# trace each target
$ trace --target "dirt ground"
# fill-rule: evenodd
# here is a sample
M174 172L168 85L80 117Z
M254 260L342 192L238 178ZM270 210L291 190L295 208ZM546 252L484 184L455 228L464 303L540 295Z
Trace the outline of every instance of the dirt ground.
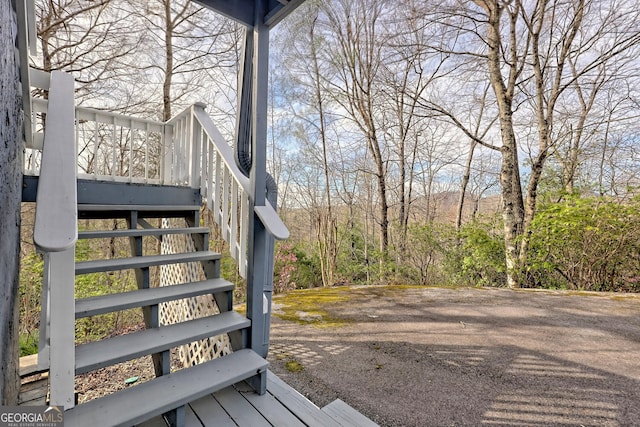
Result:
M392 288L342 288L339 298L324 298L309 312L298 307L291 317L291 302L310 296L312 291L298 291L283 297L274 297L274 312L280 311L287 321L274 316L272 323L271 369L320 407L339 397L382 426L640 426L640 296L504 289Z

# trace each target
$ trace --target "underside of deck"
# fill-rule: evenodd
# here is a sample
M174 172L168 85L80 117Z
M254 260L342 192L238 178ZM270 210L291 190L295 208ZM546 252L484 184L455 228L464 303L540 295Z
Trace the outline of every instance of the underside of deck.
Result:
M255 393L246 383L242 382L189 403L186 409L186 420L185 427L251 427L271 426L284 427L376 427L376 424L339 399L322 408L318 407L287 384L269 370L268 374L267 393L261 396ZM23 384L20 398L21 406L46 405L48 374L39 374L36 380ZM35 373L26 364L35 365L35 358L21 358L21 375L26 377ZM166 427L167 425L162 417L157 417L138 425L141 427Z

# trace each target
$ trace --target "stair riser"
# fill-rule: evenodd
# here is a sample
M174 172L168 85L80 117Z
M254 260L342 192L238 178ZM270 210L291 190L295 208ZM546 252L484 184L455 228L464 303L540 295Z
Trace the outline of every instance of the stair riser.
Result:
M76 319L139 307L144 307L175 300L213 294L216 298L222 301L232 298L233 284L222 279L212 279L207 281L145 289L84 299L76 301Z
M209 228L177 228L173 229L169 228L167 229L137 229L129 230L125 229L119 230L108 230L86 231L78 233L78 239L90 239L115 238L136 237L174 235L201 235L204 239L208 239L209 233Z
M192 262L203 262L204 269L214 267L218 264L221 257L218 253L205 251L180 254L161 255L114 259L90 261L80 262L76 263L75 273L76 275L93 273L145 268L155 266ZM214 278L218 276L206 275L210 278Z
M242 316L234 312L230 312L222 314L141 331L79 346L76 349L76 375L137 358L171 349L180 345L230 332L243 330L250 326L250 321Z

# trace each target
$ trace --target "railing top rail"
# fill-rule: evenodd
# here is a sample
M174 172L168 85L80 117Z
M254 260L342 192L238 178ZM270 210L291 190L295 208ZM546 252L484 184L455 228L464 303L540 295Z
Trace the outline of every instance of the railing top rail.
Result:
M164 127L164 122L156 120L124 115L122 114L109 111L86 107L76 106L77 117L79 120L86 119L90 119L89 115L90 116L100 116L109 117L122 122L129 121L133 121L137 123L142 123L151 125L159 127Z
M51 87L49 96L48 123L43 152L36 208L36 215L34 229L34 242L40 250L51 252L63 251L72 248L77 240L77 198L76 175L76 152L74 128L74 81L72 75L62 72L52 72L51 77Z
M232 174L242 187L245 193L249 194L250 188L250 181L239 169L236 164L232 150L209 116L204 110L205 104L198 103L193 105L193 112L194 116L200 123L204 131L210 139L214 142L221 157ZM276 239L281 240L286 240L289 236L289 232L286 226L282 221L273 207L268 203L264 206L256 206L255 211L268 232Z
M247 195L250 189L250 180L240 170L236 164L232 149L227 143L222 135L209 116L204 110L204 104L198 103L193 106L195 118L199 121L205 132L214 143L223 160L235 178L240 184ZM280 218L271 204L267 202L266 206L256 206L254 209L260 220L270 234L277 240L284 240L289 238L289 231Z
M250 185L249 178L244 175L237 167L232 149L228 144L209 116L204 110L205 105L201 103L197 103L193 105L195 119L199 121L204 131L210 139L214 142L219 153L222 159L232 174L241 186L245 192L249 193Z

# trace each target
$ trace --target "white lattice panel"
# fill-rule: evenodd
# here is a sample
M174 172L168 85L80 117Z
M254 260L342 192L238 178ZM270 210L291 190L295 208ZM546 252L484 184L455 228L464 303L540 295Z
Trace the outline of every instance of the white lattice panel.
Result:
M204 295L195 297L160 304L160 321L163 326L220 313L212 295ZM221 356L231 352L231 346L227 334L218 336L184 345L179 348L179 357L185 367L192 366ZM199 262L160 266L160 286L168 286L205 280L204 270ZM195 252L195 245L189 235L164 235L160 249L162 254L168 254L190 252ZM162 227L167 228L185 226L185 224L178 224L178 221L184 222L184 220L168 219L162 219Z

